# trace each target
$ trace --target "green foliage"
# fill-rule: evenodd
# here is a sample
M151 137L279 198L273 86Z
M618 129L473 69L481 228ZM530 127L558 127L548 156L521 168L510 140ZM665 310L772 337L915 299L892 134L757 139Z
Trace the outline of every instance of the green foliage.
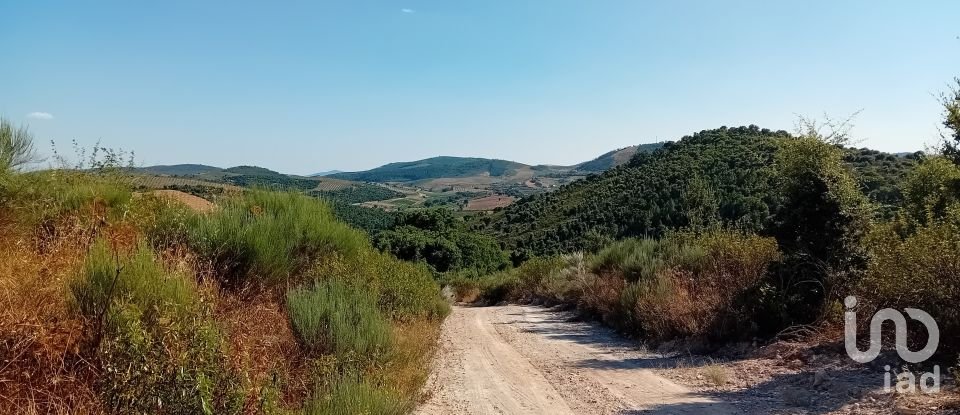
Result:
M305 415L353 415L357 414L398 415L408 412L410 406L403 398L392 392L366 382L351 380L339 380L327 396L315 398L309 402L304 409Z
M381 231L389 229L394 227L396 215L397 214L380 209L357 206L335 201L332 201L329 205L334 215L340 220L354 227L365 231L369 235L374 235Z
M4 118L0 118L0 179L25 165L35 158L33 136L25 126L16 127L8 120Z
M218 329L200 302L192 282L187 277L167 272L147 247L141 246L130 255L115 254L102 240L93 246L80 275L70 287L79 312L92 319L103 318L96 352L103 369L101 378L98 383L107 404L119 412L144 413L162 412L211 414L240 412L239 378L224 364L223 352L224 344Z
M354 355L375 362L382 358L389 350L391 340L389 321L383 316L378 308L376 298L361 287L351 286L336 280L317 281L311 288L293 290L287 294L287 308L293 330L306 348L314 352L342 356Z
M556 191L527 197L497 212L482 227L485 233L492 235L518 258L556 254L581 250L592 251L603 245L597 241L635 237L657 238L673 230L727 226L753 232L770 232L776 215L782 209L781 176L774 166L780 144L794 139L790 134L751 126L706 130L663 145L660 149L650 152L638 152L628 164L561 187ZM886 206L882 213L890 217L900 202L899 183L914 164L916 156L909 158L861 150L843 152L846 164L854 169L860 185L872 199Z
M97 221L119 217L128 209L132 196L130 188L122 176L63 170L48 170L21 174L11 177L0 189L0 201L7 198L8 208L25 223L34 224L47 223L66 214L77 212L83 208L91 208L96 215L82 215L80 219Z
M941 157L931 157L926 159L915 168L905 179L903 185L903 193L905 197L905 213L916 223L924 224L945 218L948 209L957 202L960 195L960 167Z
M924 156L922 152L905 155L897 155L885 153L879 151L862 148L860 149L844 149L843 162L855 170L862 193L871 201L878 205L881 216L886 219L893 217L903 203L901 184L916 165L918 160L922 160Z
M380 250L390 253L403 260L425 262L438 272L445 272L471 269L483 273L491 272L505 268L508 262L506 254L492 238L469 231L453 215L449 210L440 208L403 212L399 215L394 228L380 233L376 237L376 245Z
M910 235L902 238L895 224L880 226L870 234L868 242L872 255L870 265L863 281L854 292L867 311L863 314L882 308L902 309L906 307L918 308L932 314L940 329L942 349L956 352L960 343L960 310L956 306L960 298L960 205L953 204L940 219L919 227ZM926 334L921 330L922 338L926 339Z
M627 165L566 185L555 191L523 199L495 214L487 231L516 251L526 251L533 255L549 255L587 249L598 236L618 239L628 237L657 237L671 230L689 226L694 223L730 223L748 230L765 229L776 207L772 191L775 172L771 167L777 142L789 135L785 132L775 132L752 126L702 131L673 143L667 143L652 153L638 152Z
M960 165L960 131L960 78L955 78L955 85L950 88L949 91L941 95L941 103L944 110L943 115L944 119L943 124L947 131L943 134L944 142L942 150L944 155L950 159L956 164Z
M283 176L283 174L272 170L257 166L242 165L223 169L223 172L231 173L240 175L257 176Z
M242 187L292 191L293 190L300 190L300 191L313 189L317 184L317 180L298 178L277 173L275 174L252 174L232 175L223 177L223 182Z
M408 226L418 228L422 230L431 231L441 233L446 233L456 226L457 219L450 210L441 208L426 209L406 211L400 213L397 219L397 226Z
M862 244L862 239L869 226L870 208L847 167L842 160L842 150L814 134L782 142L777 157L777 167L780 175L778 196L783 200L772 231L786 257L773 273L761 296L762 307L768 307L769 320L763 323L765 328L772 331L794 324L808 324L818 318L831 293L848 291L866 268L867 254Z
M391 256L370 249L366 249L357 254L351 255L336 254L323 257L310 270L310 276L319 280L333 279L349 282L359 289L368 290L377 299L381 310L395 320L409 320L419 318L444 318L449 312L449 307L439 295L439 287L425 266L398 260Z
M165 227L154 231L161 243L169 243L170 239L185 240L201 257L215 265L222 277L229 283L237 283L249 278L254 278L271 283L279 283L304 271L318 256L335 252L347 255L356 255L369 245L362 233L338 221L323 203L315 199L292 193L280 193L260 191L251 191L224 200L217 211L209 214L188 214L183 224L173 219L163 222Z
M758 334L758 321L764 318L755 307L755 292L765 285L767 272L781 257L775 240L736 231L710 230L700 233L673 233L659 240L631 239L613 243L592 257L577 253L556 257L531 259L516 269L475 278L459 277L448 281L460 300L476 298L489 304L505 300L540 302L576 306L581 313L595 317L627 333L663 340L675 337L701 337L722 341L745 338Z
M162 308L177 312L189 312L196 302L193 286L182 276L170 276L154 258L152 252L146 247L139 247L132 255L121 258L119 253L114 253L106 242L100 240L92 247L84 266L81 277L70 286L80 312L89 316L97 315L110 307L114 299L135 304L144 309L150 310Z
M667 238L663 240L643 239L627 239L615 242L601 250L591 259L590 265L594 272L601 273L616 273L621 275L627 280L631 282L650 280L657 273L670 266L681 265L691 269L697 269L699 263L703 260L705 253L702 249L694 245L680 245L676 239ZM665 262L668 258L672 262Z
M348 204L355 204L372 201L379 201L403 197L404 194L383 186L366 184L350 185L342 189L326 191L315 191L310 194L334 202L338 202Z

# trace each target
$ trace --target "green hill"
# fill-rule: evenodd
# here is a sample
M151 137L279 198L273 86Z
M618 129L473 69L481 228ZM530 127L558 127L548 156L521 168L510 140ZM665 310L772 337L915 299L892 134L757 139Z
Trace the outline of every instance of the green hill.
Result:
M338 173L327 176L330 177L359 181L382 182L405 182L441 178L455 178L482 175L497 176L508 176L518 169L528 167L521 163L495 159L442 156L415 161L392 163L366 171Z
M158 165L139 168L136 170L139 172L158 175L175 175L179 176L188 175L197 175L211 173L218 173L224 171L221 168L202 164L177 164L175 165Z
M257 166L250 166L244 165L242 166L237 166L228 168L223 170L224 172L243 175L268 176L285 176L278 172L272 170Z
M544 255L595 248L609 239L636 236L659 236L670 230L701 224L716 222L732 224L749 231L765 231L779 205L775 195L774 154L780 142L791 137L788 133L750 126L702 131L672 143L666 143L651 153L639 152L627 164L564 186L554 191L525 198L485 219L481 227L519 253L526 255ZM850 149L847 162L856 172L866 193L876 201L887 203L897 200L896 183L914 164L914 160L884 153Z

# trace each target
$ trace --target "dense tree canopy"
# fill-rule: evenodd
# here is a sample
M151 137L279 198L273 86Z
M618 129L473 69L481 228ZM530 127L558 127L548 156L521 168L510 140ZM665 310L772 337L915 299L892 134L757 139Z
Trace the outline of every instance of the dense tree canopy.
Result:
M794 139L790 133L750 126L702 131L667 144L654 152L638 152L628 164L562 187L556 191L525 198L495 213L493 217L477 220L474 226L505 242L516 258L521 259L534 255L547 255L578 250L594 250L612 238L658 236L675 229L725 224L749 231L768 233L783 200L778 193L780 175L775 167L776 154L784 143ZM844 149L832 143L843 163L853 170L853 183L866 193L871 200L886 207L887 216L901 204L900 182L915 164L918 155L900 156L868 150Z

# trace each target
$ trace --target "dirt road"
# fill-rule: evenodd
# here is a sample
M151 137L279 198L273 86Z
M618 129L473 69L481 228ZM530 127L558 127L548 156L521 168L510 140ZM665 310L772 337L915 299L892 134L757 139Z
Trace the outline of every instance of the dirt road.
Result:
M499 307L457 307L444 324L440 352L428 386L430 397L415 413L422 414L731 414L739 413L725 403L713 401L652 372L659 362L656 356L640 352L607 330L596 325L567 321L567 315L532 306L503 306Z

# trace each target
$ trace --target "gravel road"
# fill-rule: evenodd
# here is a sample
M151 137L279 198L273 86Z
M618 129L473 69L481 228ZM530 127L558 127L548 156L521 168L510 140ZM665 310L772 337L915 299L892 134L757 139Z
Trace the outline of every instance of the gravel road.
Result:
M428 385L428 398L414 413L421 414L728 414L740 413L726 403L718 402L655 374L652 369L658 367L658 356L639 351L605 328L592 324L568 321L566 314L554 312L539 307L510 305L494 307L456 307L444 324L439 354Z

